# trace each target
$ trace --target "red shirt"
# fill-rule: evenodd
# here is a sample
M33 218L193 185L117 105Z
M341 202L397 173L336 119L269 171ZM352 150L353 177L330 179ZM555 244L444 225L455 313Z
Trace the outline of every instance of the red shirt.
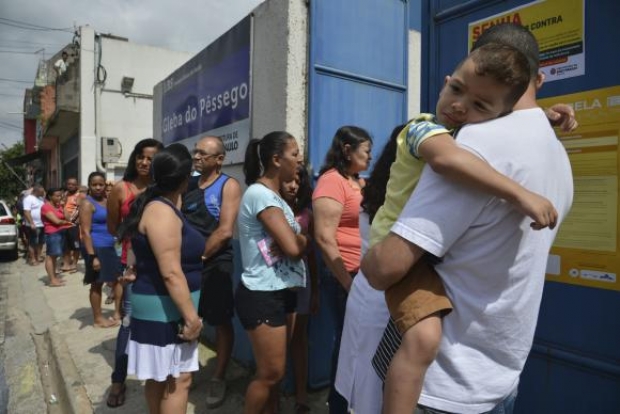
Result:
M65 224L57 225L51 222L46 216L50 212L60 220L65 220L64 212L62 206L55 207L50 202L45 202L41 209L41 215L42 221L44 225L44 230L45 234L52 234L57 232L69 226Z

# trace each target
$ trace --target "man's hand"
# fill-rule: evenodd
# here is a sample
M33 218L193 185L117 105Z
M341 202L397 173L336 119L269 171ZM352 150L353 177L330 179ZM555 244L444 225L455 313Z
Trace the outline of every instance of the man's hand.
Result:
M574 109L569 105L560 103L552 106L545 111L546 115L550 122L552 126L556 127L560 127L561 130L565 132L570 132L574 130L578 127L578 123L575 118Z
M372 287L378 290L385 290L402 279L425 253L425 251L415 244L394 233L390 233L384 239L373 246L362 259L361 266L362 271Z

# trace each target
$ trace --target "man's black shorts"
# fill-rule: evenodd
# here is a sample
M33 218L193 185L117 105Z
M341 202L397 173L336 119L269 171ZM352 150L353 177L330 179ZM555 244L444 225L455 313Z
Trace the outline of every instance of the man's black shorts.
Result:
M80 251L80 243L79 226L76 225L71 227L66 230L65 235L65 251Z
M223 325L230 322L234 315L234 305L232 275L234 267L232 261L224 260L219 260L213 263L208 263L203 266L201 292L198 313L209 325L214 326Z

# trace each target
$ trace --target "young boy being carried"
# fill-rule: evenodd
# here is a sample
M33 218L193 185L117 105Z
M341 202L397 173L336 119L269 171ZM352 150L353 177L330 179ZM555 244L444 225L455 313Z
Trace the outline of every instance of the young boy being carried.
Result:
M452 76L447 76L436 107L436 115L422 114L409 123L398 136L396 161L392 165L384 204L377 213L371 227L370 246L382 240L389 232L417 184L424 166L427 162L435 172L508 201L521 212L533 219L532 228L555 227L557 212L548 200L528 190L494 170L489 164L467 151L457 146L451 134L455 129L467 124L482 122L508 114L527 88L532 75L527 57L513 47L491 43L475 50L457 66ZM452 307L439 276L426 260L422 260L404 279L386 290L386 301L392 318L373 361L373 366L385 383L383 405L383 414L413 412L418 400L426 370L436 356L441 337L441 318L451 311Z

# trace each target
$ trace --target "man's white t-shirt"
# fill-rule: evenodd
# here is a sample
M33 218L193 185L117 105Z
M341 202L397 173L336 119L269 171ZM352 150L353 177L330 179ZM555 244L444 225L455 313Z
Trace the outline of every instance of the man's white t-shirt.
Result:
M34 223L36 227L43 227L43 223L41 217L41 209L44 204L44 200L35 196L31 194L24 198L23 203L23 207L24 211L30 211L31 216Z
M542 293L548 253L557 231L546 229L535 231L530 228L531 219L525 217L505 201L451 182L426 167L418 186L392 229L397 234L444 260L436 268L454 305L454 310L443 319L443 335L438 356L426 373L420 404L447 412L479 413L491 410L515 389L532 344ZM487 161L497 170L530 190L547 197L559 212L559 222L566 217L572 203L573 185L571 168L565 149L556 137L543 111L537 108L516 111L500 119L464 127L457 136L457 143Z

